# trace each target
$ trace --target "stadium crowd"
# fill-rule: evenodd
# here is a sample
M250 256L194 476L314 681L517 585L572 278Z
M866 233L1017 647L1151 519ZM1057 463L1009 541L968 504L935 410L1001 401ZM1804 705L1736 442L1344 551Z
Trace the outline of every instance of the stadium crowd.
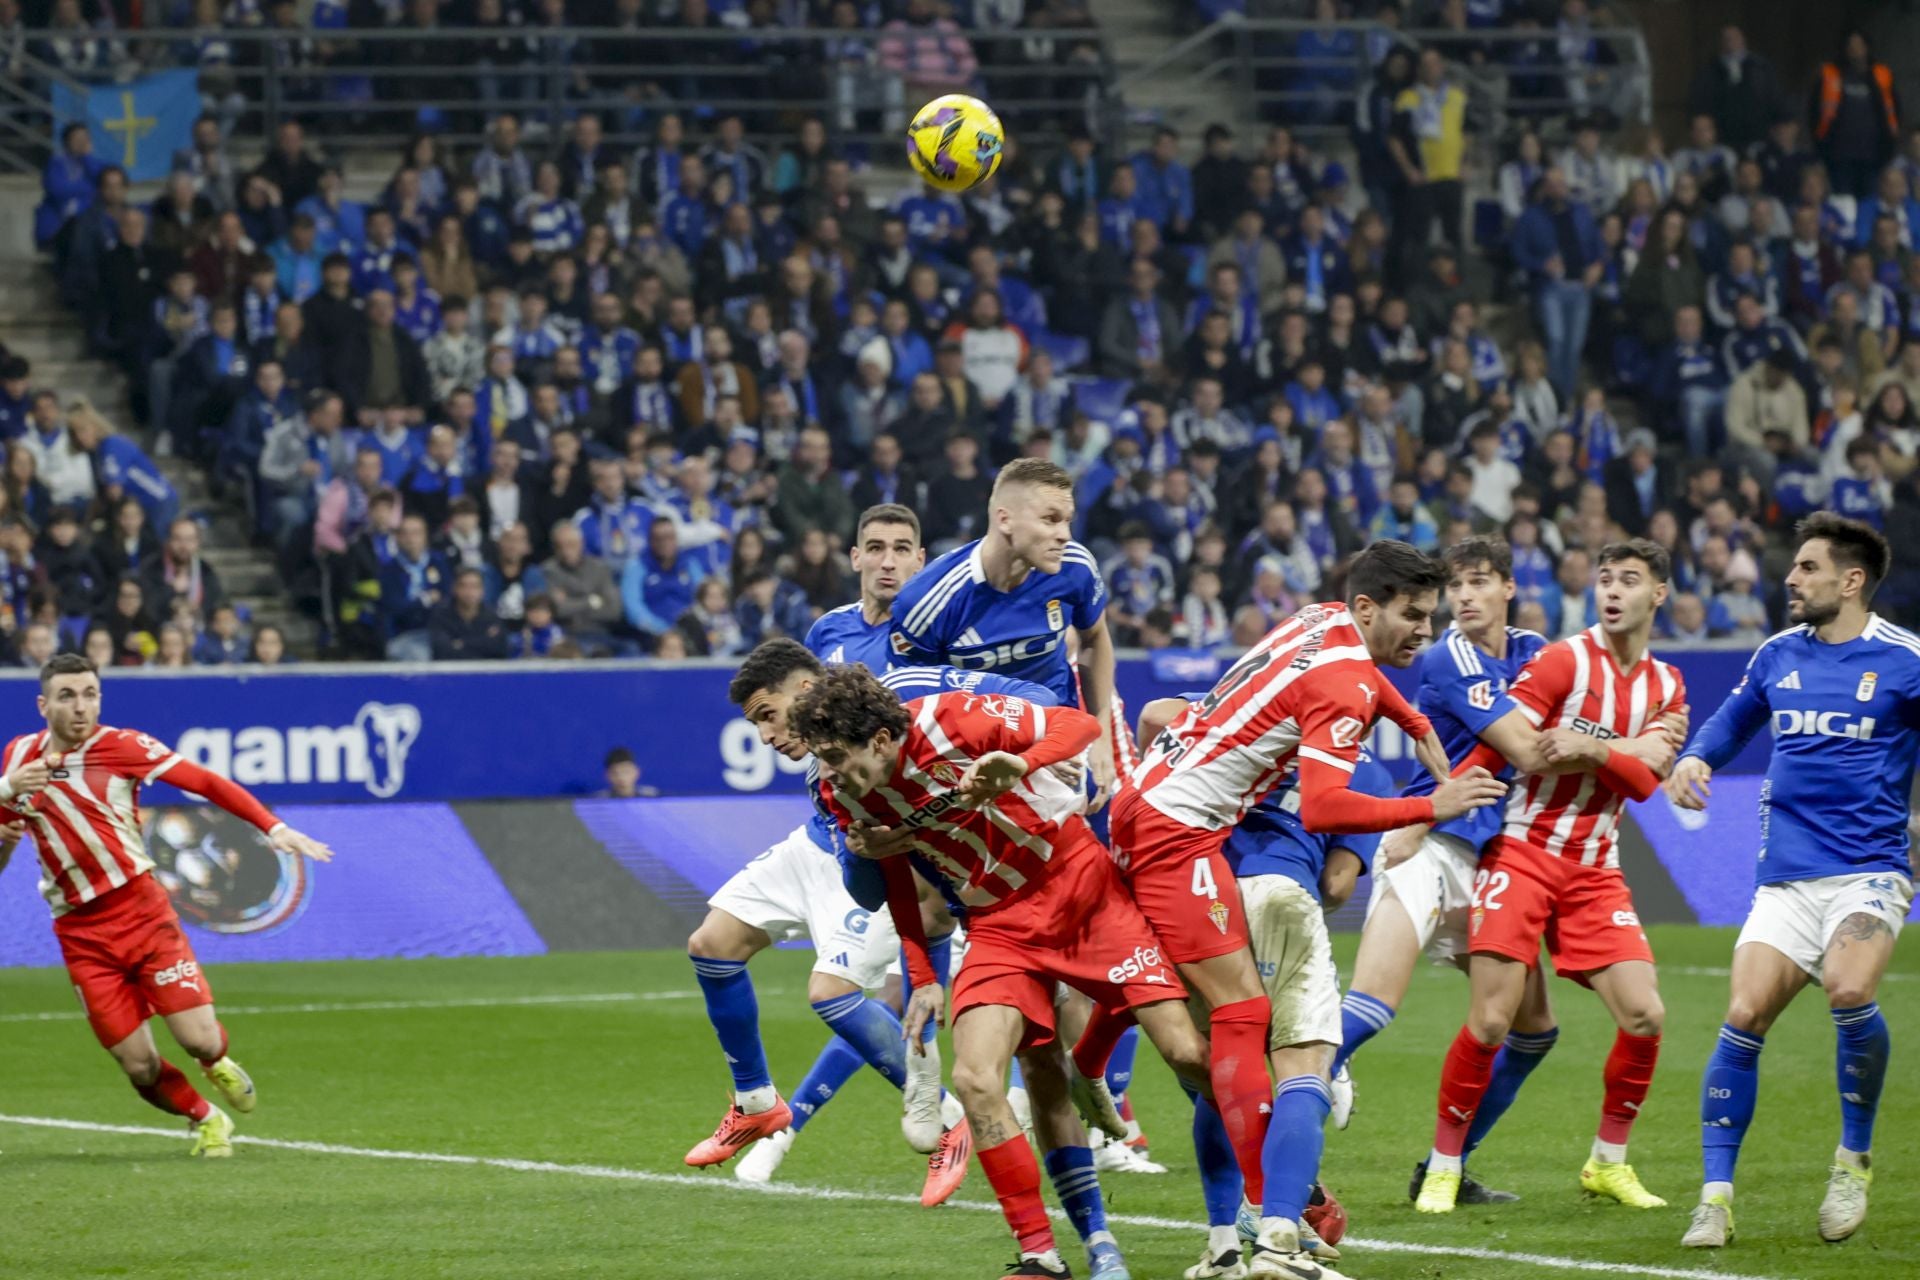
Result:
M1697 83L1684 147L1649 129L1627 155L1604 108L1569 120L1520 114L1496 172L1474 172L1470 79L1437 52L1386 41L1354 115L1351 164L1317 155L1280 124L1256 148L1210 126L1192 163L1171 128L1133 156L1106 155L1084 129L1044 157L1010 144L996 180L959 198L922 188L875 207L824 119L800 121L775 155L751 144L745 117L648 112L645 145L615 148L593 111L538 147L510 112L491 116L481 150L455 156L428 132L409 144L377 200L357 202L297 119L284 120L257 168L241 169L212 110L157 199L141 206L77 128L48 166L40 232L93 344L123 362L159 451L196 459L279 552L290 591L323 616L330 655L395 658L735 654L854 598L845 549L862 506L900 500L921 513L930 554L979 535L993 470L1015 456L1050 457L1077 477L1080 537L1105 564L1117 641L1146 647L1246 645L1319 591L1340 560L1376 536L1435 550L1472 532L1502 532L1514 546L1519 624L1561 637L1592 621L1591 550L1622 533L1652 537L1673 553L1676 591L1659 624L1663 641L1756 640L1780 624L1779 542L1796 517L1824 506L1887 528L1900 558L1880 604L1910 622L1920 597L1920 142L1863 37L1849 35L1799 107L1731 26ZM0 433L9 443L0 531L15 646L99 645L121 662L242 659L248 643L159 468L129 440L32 385L24 360L0 368ZM908 50L965 82L969 37L925 0L907 0L903 20L943 33ZM1582 0L1563 0L1555 21L1587 20Z

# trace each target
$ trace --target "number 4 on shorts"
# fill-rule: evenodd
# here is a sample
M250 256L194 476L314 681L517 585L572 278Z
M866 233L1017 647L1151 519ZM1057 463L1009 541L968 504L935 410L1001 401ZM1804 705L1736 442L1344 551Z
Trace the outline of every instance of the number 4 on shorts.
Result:
M1192 875L1192 895L1217 900L1218 892L1211 866L1210 859L1206 857L1195 858Z

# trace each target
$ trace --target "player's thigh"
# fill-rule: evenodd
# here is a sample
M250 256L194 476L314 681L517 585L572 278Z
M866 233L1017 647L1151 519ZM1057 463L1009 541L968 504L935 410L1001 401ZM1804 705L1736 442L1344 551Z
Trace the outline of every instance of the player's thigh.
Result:
M1823 895L1828 939L1822 965L1822 980L1833 1008L1853 1008L1873 1002L1914 897L1912 880L1894 873L1832 878L1831 886Z
M1169 959L1182 967L1243 950L1247 944L1246 924L1233 873L1220 853L1226 833L1201 830L1163 819L1137 823L1136 838L1153 840L1127 862L1126 885Z
M1561 881L1559 895L1545 938L1547 949L1558 973L1591 986L1591 976L1610 968L1627 964L1641 965L1650 974L1655 959L1625 878L1617 869L1567 867ZM1634 1021L1659 1017L1656 1000L1630 1012Z
M137 972L138 956L124 953L119 935L71 928L55 930L67 971L78 1001L98 1042L110 1052L143 1028L153 1012Z
M1470 957L1468 965L1470 1000L1467 1027L1482 1044L1498 1044L1511 1028L1523 998L1531 966L1521 960L1490 952L1476 952Z
M1241 879L1240 888L1246 910L1256 970L1271 1006L1269 1049L1276 1052L1292 1046L1314 1043L1337 1045L1341 1042L1340 996L1337 972L1323 912L1313 894L1288 876L1264 875Z
M1547 963L1538 963L1528 969L1521 1003L1513 1019L1513 1030L1523 1034L1537 1035L1553 1030L1557 1025L1548 990L1551 973Z
M1448 962L1467 953L1469 912L1478 860L1476 851L1456 837L1430 833L1412 856L1397 865L1377 872L1373 895L1369 899L1366 929L1371 932L1376 916L1390 928L1395 922L1395 906L1404 918L1413 939L1415 958L1422 950L1436 963ZM1410 974L1415 959L1407 957L1403 933L1392 959ZM1372 986L1360 988L1378 995Z
M832 855L814 845L801 827L744 865L708 900L709 914L689 940L689 954L712 959L746 960L775 941L807 937L808 920L807 895L810 881L808 866L810 856L832 860Z
M1210 1079L1208 1042L1196 1021L1187 1001L1183 999L1170 999L1147 1005L1134 1007L1132 1011L1141 1031L1165 1062L1183 1079L1207 1089Z
M1736 945L1731 964L1728 1006L1725 1021L1738 1030L1764 1036L1779 1016L1812 978L1811 974L1790 955L1771 942L1748 938L1743 930L1742 941Z
M970 1112L983 1098L1004 1097L1007 1070L1016 1052L1030 1035L1029 1018L1018 1006L1002 1004L979 1004L960 1011L954 1019L952 1030L954 1058L951 1077L954 1089Z

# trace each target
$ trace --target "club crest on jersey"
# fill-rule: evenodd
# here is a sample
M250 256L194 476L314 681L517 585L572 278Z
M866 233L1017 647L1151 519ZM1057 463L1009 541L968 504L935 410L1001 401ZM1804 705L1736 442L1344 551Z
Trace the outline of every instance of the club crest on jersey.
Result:
M1216 900L1208 908L1207 915L1221 934L1225 935L1228 931L1230 920L1230 910L1224 902Z
M1856 690L1856 701L1867 702L1871 700L1874 694L1877 683L1877 672L1867 672L1862 677Z
M1061 602L1057 599L1052 599L1047 602L1046 611L1047 624L1049 629L1057 632L1064 629L1065 623Z
M964 772L957 763L950 761L938 761L927 770L931 778L944 787L949 788L958 787Z

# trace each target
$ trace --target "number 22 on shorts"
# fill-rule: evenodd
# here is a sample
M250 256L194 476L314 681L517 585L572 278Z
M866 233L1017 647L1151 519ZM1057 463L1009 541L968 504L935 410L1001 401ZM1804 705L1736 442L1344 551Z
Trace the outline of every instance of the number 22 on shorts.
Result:
M1471 905L1469 934L1476 937L1487 912L1500 909L1501 905L1500 898L1510 885L1511 877L1506 871L1477 870L1470 901Z

